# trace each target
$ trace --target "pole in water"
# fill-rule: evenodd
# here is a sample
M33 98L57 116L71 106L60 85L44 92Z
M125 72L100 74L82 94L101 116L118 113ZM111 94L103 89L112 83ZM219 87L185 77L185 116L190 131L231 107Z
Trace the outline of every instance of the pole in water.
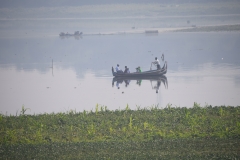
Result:
M53 58L52 60L52 68L51 66L52 70L52 76L54 76L53 73Z

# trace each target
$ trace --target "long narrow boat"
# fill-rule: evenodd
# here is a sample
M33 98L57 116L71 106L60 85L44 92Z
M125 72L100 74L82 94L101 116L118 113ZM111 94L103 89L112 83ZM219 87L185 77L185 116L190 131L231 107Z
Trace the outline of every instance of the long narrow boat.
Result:
M165 61L164 65L161 69L157 70L152 70L141 72L124 73L115 72L113 68L112 66L112 72L113 76L118 77L134 77L149 76L159 76L163 75L167 73L167 62Z

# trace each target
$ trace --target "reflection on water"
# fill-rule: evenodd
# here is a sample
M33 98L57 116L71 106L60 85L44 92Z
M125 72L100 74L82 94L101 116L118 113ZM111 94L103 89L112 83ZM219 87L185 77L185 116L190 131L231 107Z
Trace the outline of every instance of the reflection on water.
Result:
M161 107L165 107L169 102L175 106L182 106L191 107L195 101L203 105L206 103L213 105L231 105L235 106L240 104L240 56L239 52L240 48L240 32L234 32L232 33L162 33L155 36L148 36L140 34L129 35L87 36L78 41L73 38L65 40L60 39L57 32L55 37L11 38L0 38L0 113L16 114L17 110L21 110L22 105L32 110L28 110L28 114L40 113L63 112L70 109L75 109L78 111L95 109L95 104L104 105L113 110L126 107L127 103L133 110L138 106L145 107L157 104ZM139 79L117 79L112 77L111 67L120 64L120 66L128 66L132 72L138 65L143 70L149 70L151 62L157 57L161 58L162 54L164 59L168 61L168 72L165 78L154 79L143 77ZM109 83L114 84L113 88Z
M149 80L151 84L151 88L157 91L156 92L157 94L161 85L162 82L164 84L165 88L168 88L168 84L167 77L163 75L161 76L149 76L133 77L114 77L112 80L112 87L114 87L114 83L116 82L116 86L119 90L120 89L120 85L124 82L125 87L128 87L129 86L131 81L135 81L138 86L141 86L142 80ZM133 83L135 82L131 82Z
M72 36L59 36L60 39L64 39L73 38L76 40L82 39L83 38L82 35L74 35Z

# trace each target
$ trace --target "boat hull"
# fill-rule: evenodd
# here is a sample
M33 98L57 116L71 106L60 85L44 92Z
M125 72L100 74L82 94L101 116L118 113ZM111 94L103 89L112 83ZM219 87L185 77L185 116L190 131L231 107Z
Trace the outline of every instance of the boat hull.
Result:
M113 66L112 68L112 72L113 76L118 77L135 77L150 76L159 76L163 75L167 73L167 62L165 61L164 65L161 69L157 70L151 70L143 72L139 72L127 73L122 73L114 72Z

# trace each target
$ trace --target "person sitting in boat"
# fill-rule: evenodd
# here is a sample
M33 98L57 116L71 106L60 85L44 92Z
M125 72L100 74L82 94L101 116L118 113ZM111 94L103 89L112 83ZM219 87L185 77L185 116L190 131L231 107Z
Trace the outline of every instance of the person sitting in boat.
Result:
M115 68L117 73L123 73L123 72L120 68L118 63L116 68Z
M130 71L128 67L126 65L125 68L124 73L130 73Z
M152 64L156 65L158 70L160 69L160 63L157 57L155 57L155 61L152 62Z
M136 69L136 72L141 72L141 69L139 65Z

